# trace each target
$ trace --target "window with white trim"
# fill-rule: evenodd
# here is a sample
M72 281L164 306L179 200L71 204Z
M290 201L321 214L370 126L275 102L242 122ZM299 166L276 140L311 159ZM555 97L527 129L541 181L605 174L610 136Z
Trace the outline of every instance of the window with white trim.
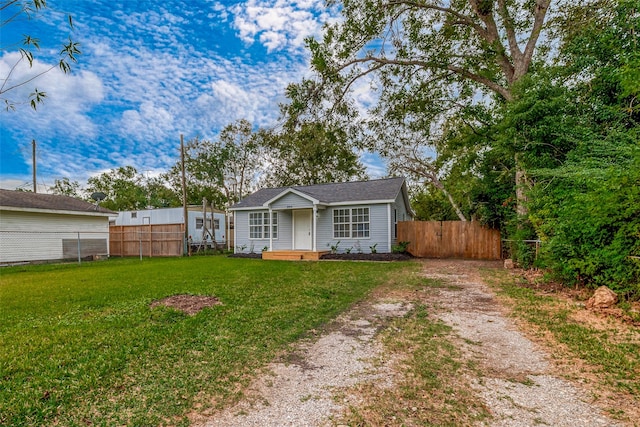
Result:
M200 217L195 219L196 229L201 230L203 228L204 224L204 219Z
M249 239L268 239L270 236L270 230L273 234L273 238L278 239L278 221L277 212L272 212L272 221L270 221L269 214L268 212L251 212L249 215Z
M340 238L370 238L370 226L369 207L362 207L360 208L346 208L334 209L333 214L333 235L335 239Z

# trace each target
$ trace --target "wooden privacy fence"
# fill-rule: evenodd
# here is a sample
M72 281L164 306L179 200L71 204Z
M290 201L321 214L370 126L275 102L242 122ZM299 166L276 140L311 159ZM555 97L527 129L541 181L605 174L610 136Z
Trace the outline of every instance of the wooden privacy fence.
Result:
M181 256L184 252L184 231L183 224L160 224L157 225L110 226L110 236L109 240L110 256L120 256L124 257L129 256L156 257Z
M475 222L451 221L409 221L398 223L398 235L397 239L399 242L406 241L410 242L408 250L413 256L427 258L453 258L476 259L487 259L496 260L501 259L501 240L499 231L486 228Z

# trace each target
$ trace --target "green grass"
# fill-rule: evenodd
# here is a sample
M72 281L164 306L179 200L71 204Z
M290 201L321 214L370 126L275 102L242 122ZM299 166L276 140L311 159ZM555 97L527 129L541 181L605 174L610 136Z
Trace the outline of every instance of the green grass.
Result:
M13 425L164 425L188 425L186 413L232 402L253 373L308 330L319 326L367 295L370 290L394 278L404 277L418 267L412 263L280 262L219 257L195 257L191 258L112 260L94 263L5 268L0 273L0 424ZM150 302L175 294L216 295L223 303L192 316L162 307L149 309Z
M512 276L494 274L489 280L500 295L508 297L515 316L529 323L542 333L550 332L556 343L563 345L569 352L570 357L579 358L585 362L602 378L603 384L618 392L628 393L635 397L640 397L640 332L632 327L626 332L618 330L613 326L606 328L598 328L573 320L571 313L584 309L566 304L552 296L542 295L529 288L519 286Z

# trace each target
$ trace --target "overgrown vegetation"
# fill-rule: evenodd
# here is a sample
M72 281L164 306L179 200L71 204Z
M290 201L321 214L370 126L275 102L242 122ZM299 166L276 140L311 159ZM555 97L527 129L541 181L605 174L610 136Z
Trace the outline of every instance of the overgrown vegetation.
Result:
M572 365L579 361L585 365L586 369L597 376L598 382L593 387L601 392L606 388L613 393L622 393L630 395L636 400L640 395L640 333L634 328L624 328L614 322L605 325L580 322L574 317L584 308L574 303L570 303L553 295L543 295L522 284L519 279L503 271L485 272L485 278L512 309L512 315L525 322L526 329L535 331L549 345L556 359L573 361Z
M403 277L402 271L413 271L417 266L411 263L295 263L212 257L193 257L178 259L113 260L81 265L46 265L3 269L0 279L0 379L0 424L19 426L54 425L189 425L185 414L194 409L227 404L239 397L239 390L259 368L308 330L320 326L392 276ZM175 294L216 296L222 303L191 316L165 307L150 308L150 302Z
M630 299L640 298L640 113L640 20L637 0L555 0L498 2L473 0L445 3L428 0L421 2L341 2L342 19L328 26L322 40L307 40L316 76L289 89L295 95L288 110L291 121L317 110L324 103L330 105L332 118L341 113L362 145L383 154L393 172L403 174L429 186L429 191L414 185L414 207L420 219L475 219L502 231L504 237L514 241L512 256L523 267L539 264L565 283L594 287L606 285ZM356 80L372 81L378 102L363 115L351 108L349 96ZM542 240L538 257L523 240Z

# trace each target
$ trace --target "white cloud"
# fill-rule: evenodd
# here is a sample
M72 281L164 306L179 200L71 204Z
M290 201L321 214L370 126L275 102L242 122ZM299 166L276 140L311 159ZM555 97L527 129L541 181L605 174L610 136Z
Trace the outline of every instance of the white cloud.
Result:
M88 176L120 166L132 165L140 171L169 169L179 157L179 135L183 133L186 140L199 136L213 139L225 125L244 118L258 126L272 127L279 115L278 102L285 102L284 91L287 84L298 81L308 70L303 38L319 32L323 21L331 17L321 0L287 1L248 0L245 4L230 6L224 2L213 3L199 14L186 11L158 9L129 14L112 12L107 3L97 3L102 12L94 17L73 13L83 52L71 74L65 75L56 68L39 79L37 87L49 95L45 103L34 112L25 104L19 114L2 114L2 129L11 128L12 140L27 144L34 138L41 142L39 171L52 184L54 179L64 177L84 183ZM236 51L220 49L202 41L202 31L220 30L221 38L215 42L223 47L229 30L236 32L247 42L261 43L271 53L266 56L241 48ZM16 56L10 57L6 53L0 60L0 75L5 75ZM29 150L21 150L19 158L26 165L30 163ZM36 62L33 68L47 65Z
M269 52L286 49L302 50L304 46L304 39L309 36L319 36L323 24L331 18L330 12L322 2L316 1L250 0L242 4L238 4L231 9L234 16L233 26L238 30L240 39L251 45L257 40L266 47Z
M152 101L144 101L137 110L127 110L122 113L119 128L124 136L133 136L149 142L167 138L167 133L173 129L173 116L167 109L157 105Z
M370 153L362 153L360 156L360 160L364 166L367 175L372 179L383 178L387 176L387 170L386 166L380 156L376 154Z

